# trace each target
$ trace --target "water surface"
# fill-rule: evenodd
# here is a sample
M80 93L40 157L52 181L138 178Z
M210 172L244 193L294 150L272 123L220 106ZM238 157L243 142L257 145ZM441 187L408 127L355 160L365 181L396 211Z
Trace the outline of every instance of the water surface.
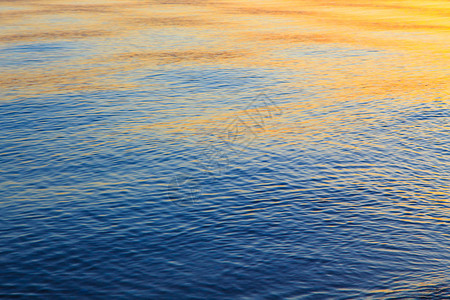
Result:
M449 51L450 5L445 1L303 1L299 0L211 1L79 1L75 2L18 0L0 2L0 231L0 296L7 298L35 298L258 299L444 299L450 297L450 217L450 146Z

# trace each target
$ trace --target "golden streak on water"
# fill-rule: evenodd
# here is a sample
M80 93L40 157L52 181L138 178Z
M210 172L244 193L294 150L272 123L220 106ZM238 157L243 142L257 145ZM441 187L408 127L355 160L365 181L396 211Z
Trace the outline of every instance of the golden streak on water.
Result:
M139 84L113 74L123 72L133 72L145 67L158 67L164 65L207 65L235 67L254 66L291 70L308 70L314 72L316 80L314 84L327 86L333 101L349 100L364 95L401 99L405 94L411 99L448 101L449 88L450 38L450 1L306 1L296 0L274 1L194 1L78 1L76 5L60 1L21 1L0 3L0 43L4 46L20 43L71 41L85 41L95 46L100 55L80 57L69 64L63 61L43 66L32 72L26 67L1 72L0 83L2 89L19 91L24 95L77 91L124 90L136 88ZM392 54L373 58L306 56L288 54L284 51L308 46L315 47L321 45L385 51ZM304 83L301 77L288 83L294 87L301 87ZM289 107L295 111L304 107Z

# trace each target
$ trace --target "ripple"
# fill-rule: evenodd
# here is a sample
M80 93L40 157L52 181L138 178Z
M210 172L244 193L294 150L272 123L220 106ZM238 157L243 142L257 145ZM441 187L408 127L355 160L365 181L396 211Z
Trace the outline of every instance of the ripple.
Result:
M1 30L0 178L0 297L75 298L228 299L363 299L448 299L450 182L447 32L446 4L419 1L404 3L355 1L261 1L242 3L235 1L148 1L56 3L23 0L0 3Z

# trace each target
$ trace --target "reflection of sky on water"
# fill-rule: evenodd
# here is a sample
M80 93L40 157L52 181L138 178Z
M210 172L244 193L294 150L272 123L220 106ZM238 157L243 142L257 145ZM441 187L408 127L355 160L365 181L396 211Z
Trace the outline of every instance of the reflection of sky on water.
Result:
M449 173L449 3L441 1L308 1L304 0L266 1L79 1L72 3L20 0L0 3L0 154L0 266L0 290L7 295L67 295L175 298L188 295L198 299L288 297L336 298L448 296ZM267 96L276 107L266 108L260 95Z

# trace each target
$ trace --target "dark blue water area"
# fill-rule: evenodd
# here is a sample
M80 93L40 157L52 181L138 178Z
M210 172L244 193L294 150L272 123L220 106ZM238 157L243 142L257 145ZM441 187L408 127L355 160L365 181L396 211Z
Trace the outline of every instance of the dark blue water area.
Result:
M242 110L260 91L258 76L239 77L226 71L202 74L210 81L192 80L200 76L179 73L142 77L144 81L162 79L158 88L135 91L101 91L93 93L49 95L0 103L0 166L0 295L7 298L71 298L224 299L324 299L445 297L449 292L449 173L450 169L449 110L445 103L403 104L392 99L363 99L341 103L328 102L318 108L306 104L324 100L306 87L295 97L284 89L265 91L280 108L257 129L249 120L261 119L257 114L244 122L251 130L231 139L226 135L237 116L243 118ZM222 107L232 112L222 127L202 125L192 135L179 130L167 130L160 122L200 116L205 108L209 111ZM222 84L236 85L236 81L249 91L234 94ZM204 97L214 93L214 86L226 97ZM291 110L290 105L301 103L307 108ZM170 75L179 85L167 85ZM212 112L210 123L217 123ZM176 99L190 92L182 101Z

